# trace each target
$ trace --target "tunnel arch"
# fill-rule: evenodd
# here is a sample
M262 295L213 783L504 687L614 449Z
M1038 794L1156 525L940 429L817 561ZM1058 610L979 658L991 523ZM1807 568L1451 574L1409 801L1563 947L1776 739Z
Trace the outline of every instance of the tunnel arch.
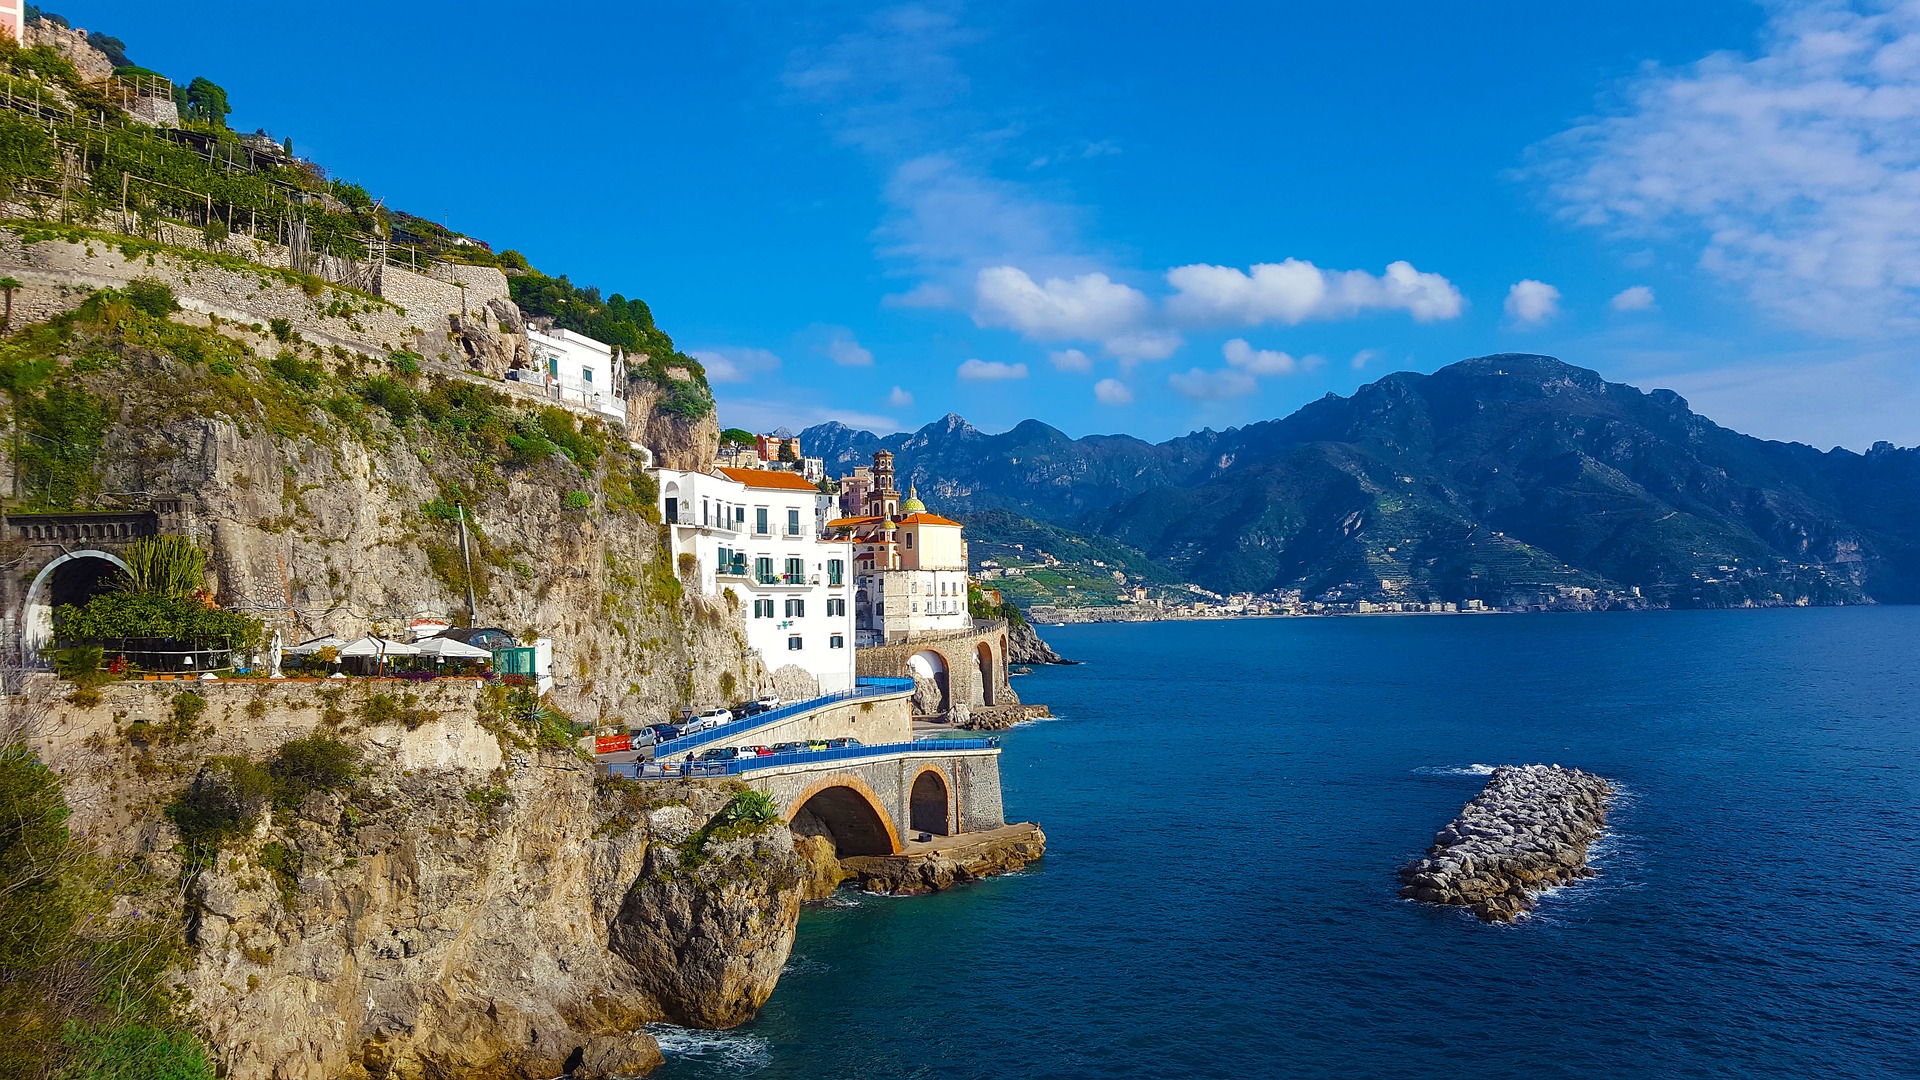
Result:
M33 656L53 642L53 615L55 608L64 604L82 604L92 597L111 590L115 574L128 572L127 564L115 554L89 549L65 553L50 561L37 575L29 588L22 613L22 643L27 655Z
M945 656L935 649L921 649L908 657L905 663L905 674L916 679L928 679L936 684L939 694L938 713L945 714L951 707L951 672Z
M979 673L981 704L988 706L996 705L995 694L995 675L996 663L991 645L984 640L976 645L976 660Z
M953 834L952 787L946 776L937 766L924 766L916 775L910 789L909 804L910 826L912 831L944 836Z
M836 775L821 780L810 786L789 805L785 818L797 832L828 836L834 842L836 857L895 854L902 850L898 832L877 794L863 781L854 776Z

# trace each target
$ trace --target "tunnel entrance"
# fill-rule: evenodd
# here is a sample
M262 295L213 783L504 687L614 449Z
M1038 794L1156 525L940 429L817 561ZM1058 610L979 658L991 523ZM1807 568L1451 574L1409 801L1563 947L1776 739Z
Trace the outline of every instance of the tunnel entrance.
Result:
M950 793L946 778L936 769L926 769L915 778L910 793L910 825L913 831L938 835L951 835Z
M894 854L897 849L896 840L883 812L868 795L850 786L836 785L823 788L806 799L794 814L790 823L796 834L826 836L834 842L836 857Z
M53 613L59 607L65 605L82 605L94 597L113 590L120 574L126 570L125 564L116 556L100 551L89 550L64 554L43 568L30 587L23 612L23 642L31 655L46 648L53 643Z

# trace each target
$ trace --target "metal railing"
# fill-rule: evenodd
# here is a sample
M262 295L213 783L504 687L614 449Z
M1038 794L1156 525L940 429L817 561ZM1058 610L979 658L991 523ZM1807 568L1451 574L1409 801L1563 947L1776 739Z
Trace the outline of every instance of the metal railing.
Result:
M764 769L793 765L815 764L839 760L892 756L905 753L943 753L997 749L1000 743L996 737L971 739L937 738L869 746L854 746L737 758L723 761L700 761L680 763L655 761L611 764L608 768L610 777L626 779L666 779L727 777Z
M841 702L913 692L912 678L880 677L862 677L857 679L855 688L799 702L781 705L773 709L662 743L655 746L655 758L659 759L717 742L769 724L801 716L809 712Z

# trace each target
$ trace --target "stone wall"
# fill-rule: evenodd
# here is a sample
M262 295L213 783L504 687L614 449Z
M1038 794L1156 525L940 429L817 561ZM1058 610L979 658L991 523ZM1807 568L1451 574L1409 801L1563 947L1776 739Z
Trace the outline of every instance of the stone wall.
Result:
M978 620L971 630L916 637L905 642L859 648L856 654L856 674L871 677L898 677L912 674L908 664L909 658L922 651L936 653L946 665L948 684L946 719L955 724L964 723L976 707L1016 704L1020 701L1008 680L1007 626L1004 620ZM990 655L990 675L983 680L978 653L983 645Z
M29 24L26 28L26 43L29 47L39 45L48 46L72 63L82 79L88 82L95 82L111 77L114 72L112 61L104 54L94 49L88 41L87 30L65 27L43 18Z
M383 299L419 316L460 314L465 310L472 310L475 305L470 298L463 309L462 290L450 282L408 269L390 265L381 269L376 282L376 293Z
M478 266L454 263L435 263L428 270L426 274L437 281L453 286L456 293L464 293L467 310L480 310L493 301L511 302L507 278L499 268L490 266ZM448 312L460 311L458 302Z

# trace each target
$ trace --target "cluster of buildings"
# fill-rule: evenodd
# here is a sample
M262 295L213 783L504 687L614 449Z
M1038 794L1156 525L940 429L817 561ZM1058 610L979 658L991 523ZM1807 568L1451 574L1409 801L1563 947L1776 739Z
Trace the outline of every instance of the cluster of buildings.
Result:
M800 438L783 429L776 433L755 435L750 443L723 441L719 448L717 462L722 466L796 472L817 486L825 480L824 459L818 456L808 457L803 453Z

